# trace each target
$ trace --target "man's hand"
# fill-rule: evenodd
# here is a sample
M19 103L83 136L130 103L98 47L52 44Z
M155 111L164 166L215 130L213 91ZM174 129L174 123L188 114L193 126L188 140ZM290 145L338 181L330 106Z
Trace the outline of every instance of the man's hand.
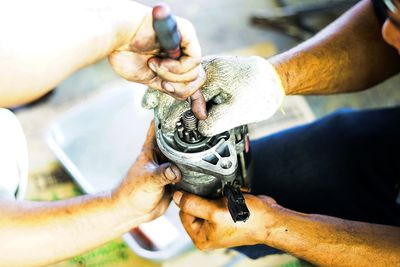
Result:
M149 221L161 215L167 208L171 199L171 194L164 188L168 184L179 182L181 175L179 169L169 163L158 164L155 155L156 149L154 137L154 123L152 123L141 153L129 171L127 176L118 188L95 194L81 196L64 200L47 202L21 201L11 201L0 198L0 240L5 241L0 244L0 266L45 266L84 253L116 238L145 222ZM54 238L63 241L55 244ZM0 179L7 179L7 177L0 177ZM25 257L18 257L22 253Z
M127 176L120 186L115 190L114 195L117 200L117 205L123 206L122 212L129 216L128 221L134 220L136 225L152 220L163 214L168 207L171 199L171 194L165 190L165 185L178 182L181 178L181 174L178 168L170 163L159 164L156 157L158 150L156 144L154 122L152 122L144 145L141 153L129 171Z
M210 101L211 105L208 111L208 119L199 122L199 129L202 134L207 136L211 136L233 128L242 125L267 119L271 117L280 106L283 100L284 92L280 78L271 64L266 60L259 57L235 57L231 56L221 57L216 56L204 58L202 64L206 72L207 80L203 86L202 91L207 102ZM147 108L155 108L159 118L162 123L163 131L168 132L174 131L176 123L180 118L184 112L190 108L188 104L175 100L168 96L161 94L154 90L149 90L144 97L143 105Z
M196 246L201 250L231 247L245 245L250 245L262 243L266 241L271 230L278 222L276 214L279 207L272 198L265 196L255 196L246 194L245 199L251 215L247 221L234 223L227 208L227 202L225 198L217 200L208 200L195 195L180 192L176 192L173 198L175 202L181 210L180 217L183 225Z
M180 215L183 225L197 247L201 250L259 244L264 244L287 252L318 266L397 266L400 262L400 228L397 227L346 220L323 215L308 214L292 211L277 204L273 199L266 196L259 196L245 195L246 203L252 216L245 222L235 223L231 219L227 206L226 199L210 200L186 193L176 192L173 197L174 201L181 209Z
M198 91L205 81L205 73L201 65L201 51L194 27L189 21L181 18L177 18L177 25L181 35L181 47L183 55L177 60L160 58L160 46L157 40L155 32L152 25L152 17L150 12L148 12L131 39L125 44L109 55L109 60L115 71L127 80L141 83L165 93L179 100L184 100L193 95L193 110L199 119L206 119L205 104L200 91Z

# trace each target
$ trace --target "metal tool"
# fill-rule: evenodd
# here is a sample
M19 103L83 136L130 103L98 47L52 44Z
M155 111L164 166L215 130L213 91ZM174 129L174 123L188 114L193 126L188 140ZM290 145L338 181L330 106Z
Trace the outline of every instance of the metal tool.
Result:
M158 42L159 42L162 50L163 55L169 58L178 60L182 54L180 45L181 41L181 37L179 32L177 28L176 18L171 14L170 9L166 4L159 4L154 6L152 11L153 21L153 27L156 33ZM191 96L187 100L190 106L192 105ZM202 93L200 91L194 94Z
M169 134L162 132L161 127L157 127L156 137L158 146L164 155L178 166L182 173L183 178L176 186L178 190L182 190L208 198L218 198L226 196L228 201L228 208L234 221L246 221L250 215L250 213L245 203L245 199L241 192L241 188L248 188L250 164L247 128L247 126L241 126L211 137L202 136L197 127L199 122L192 112L189 110L182 115L181 119L176 125L176 129L173 134ZM156 125L160 123L156 115Z
M181 46L180 48L181 37L179 32L177 29L177 24L175 19L173 15L171 14L170 9L166 4L160 4L153 7L152 13L153 19L153 27L156 33L158 42L159 42L162 50L166 53L168 58L175 59L179 59L181 55Z

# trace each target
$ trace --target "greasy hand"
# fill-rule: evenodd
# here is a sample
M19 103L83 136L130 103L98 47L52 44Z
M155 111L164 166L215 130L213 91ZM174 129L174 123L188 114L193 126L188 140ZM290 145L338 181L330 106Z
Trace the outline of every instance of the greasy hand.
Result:
M158 150L156 143L154 122L152 122L141 152L136 161L130 169L125 179L115 191L113 195L117 198L117 202L124 206L123 212L129 214L129 218L140 219L140 223L146 222L156 218L164 213L168 207L171 199L170 193L166 192L165 187L167 184L176 183L181 179L181 174L178 168L170 163L166 163L159 165L156 160L155 155Z
M208 119L199 122L199 129L202 134L208 136L212 136L235 127L242 125L267 119L272 116L282 103L284 92L280 79L273 67L268 61L259 57L212 56L203 58L202 64L206 72L207 80L202 87L202 91L207 102L211 100L213 104L208 111ZM174 132L176 123L184 112L190 108L188 104L184 102L178 101L166 95L160 94L154 90L148 90L143 100L143 106L146 108L154 108L161 123L164 132Z
M265 243L271 230L277 222L276 209L279 207L272 198L265 196L261 196L245 195L246 203L250 211L250 218L245 222L240 222L234 223L227 208L227 200L224 198L217 200L208 200L195 195L180 192L176 192L173 197L174 201L181 210L180 217L183 225L196 247L202 250L209 249L224 248L245 245L249 245Z
M181 35L181 47L183 55L177 60L160 58L160 47L155 34L152 24L152 16L150 11L142 21L139 27L129 42L118 49L109 55L109 61L116 72L127 80L144 84L167 94L179 100L184 100L192 95L192 102L193 110L198 118L202 119L206 119L204 99L199 89L205 81L205 74L201 64L201 49L193 26L189 21L177 17L177 25Z

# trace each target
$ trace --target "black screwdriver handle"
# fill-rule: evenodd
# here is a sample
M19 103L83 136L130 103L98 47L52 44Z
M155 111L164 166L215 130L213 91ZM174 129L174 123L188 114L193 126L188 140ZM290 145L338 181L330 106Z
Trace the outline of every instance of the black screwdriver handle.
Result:
M180 58L182 54L180 43L181 43L181 36L177 28L177 23L175 17L171 13L170 8L165 4L159 4L154 6L152 11L153 23L153 27L157 37L162 52L161 56L166 53L168 58L174 59L176 60ZM193 111L198 119L206 119L207 115L206 108L206 102L201 90L197 90L197 91L193 93L191 97L187 98L187 100Z
M179 32L177 28L177 23L175 17L171 13L170 8L165 4L159 4L154 6L152 11L153 21L153 27L155 31L162 50L167 53L169 58L174 59L178 59L181 55L181 46L180 48L181 37Z

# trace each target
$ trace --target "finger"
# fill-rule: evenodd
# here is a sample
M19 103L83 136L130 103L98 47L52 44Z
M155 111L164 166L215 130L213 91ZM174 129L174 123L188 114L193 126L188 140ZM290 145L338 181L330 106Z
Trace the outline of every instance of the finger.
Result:
M199 58L194 58L190 56L184 56L186 55L182 56L178 59L168 59L170 58L165 59L161 59L159 63L161 68L162 67L172 73L177 74L182 74L197 68L197 67L201 66L201 56L197 57Z
M184 73L195 68L201 64L201 50L199 42L197 37L196 32L192 24L188 21L183 19L177 18L178 29L181 34L181 48L184 55L177 60L165 59L161 61L161 65L163 66L171 72L178 74Z
M179 182L181 179L181 173L178 167L170 163L165 163L160 165L155 169L151 171L153 173L149 174L149 179L147 182L147 186L146 190L149 192L158 192L163 189L165 185Z
M146 85L153 89L155 89L159 91L167 94L174 98L183 101L181 100L186 100L187 98L192 92L186 92L182 94L184 96L181 96L181 93L177 92L175 88L178 88L179 91L184 91L184 89L187 85L184 83L171 83L164 81L161 77L157 76L154 77L154 78L149 81ZM189 90L193 90L191 86L197 86L190 83L189 84ZM194 83L196 82L191 82Z
M192 65L193 67L197 65L201 64L202 55L201 50L200 43L197 37L196 31L193 25L188 21L186 21L186 23L185 27L179 27L178 23L178 27L181 33L181 46L183 53L189 57L190 58L183 58L182 63L182 67L186 67L190 69Z
M115 72L127 80L141 83L145 84L149 81L153 79L156 75L147 65L147 61L150 56L146 55L140 55L136 53L133 53L129 51L115 51L109 55L108 59Z
M199 72L199 68L195 68L187 72L180 74L176 74L169 72L166 68L156 66L156 74L164 80L169 82L180 83L186 83L194 81L198 78Z
M132 51L144 53L145 52L149 53L151 50L154 55L154 51L159 50L159 43L157 42L157 38L156 34L154 30L152 21L153 19L151 13L150 13L146 15L146 16L143 20L138 30L135 34L130 43L130 48Z
M148 158L152 158L154 146L155 144L155 123L153 119L150 123L149 130L148 130L144 144L142 148L142 152L145 153Z
M206 248L207 246L207 233L204 226L208 226L208 222L190 215L181 211L179 213L182 224L184 228L195 245L197 247L202 250Z
M173 73L163 66L160 66L158 62L161 60L156 58L150 58L148 64L150 69L151 69L155 72L156 72L157 76L161 77L163 80L171 82L190 82L196 80L199 74L199 68L194 68L186 72L178 74Z
M159 166L157 172L155 172L159 174L165 179L163 179L160 181L163 186L172 183L176 183L180 181L182 177L182 175L178 167L170 163L164 163Z
M196 117L196 118L200 120L204 120L207 119L206 101L202 93L201 89L199 89L190 97L191 99L191 107L192 111Z
M204 220L200 219L188 214L181 211L180 210L179 214L182 224L185 228L186 229L190 229L190 232L194 234L196 234L200 229Z
M174 93L174 89L172 89L172 92L167 91L169 90L164 89L162 85L163 81L160 77L156 76L154 78L149 81L146 85L153 89L157 90L159 91L170 95Z
M202 87L206 80L205 72L201 67L199 70L199 75L197 79L195 81L187 83L175 83L164 81L162 83L162 88L167 91L168 91L170 95L179 100L185 100L199 89Z
M209 221L212 221L213 213L217 211L219 207L218 201L214 200L208 200L192 194L187 193L183 193L179 191L174 193L173 198L174 202L177 204L181 211L195 217Z

